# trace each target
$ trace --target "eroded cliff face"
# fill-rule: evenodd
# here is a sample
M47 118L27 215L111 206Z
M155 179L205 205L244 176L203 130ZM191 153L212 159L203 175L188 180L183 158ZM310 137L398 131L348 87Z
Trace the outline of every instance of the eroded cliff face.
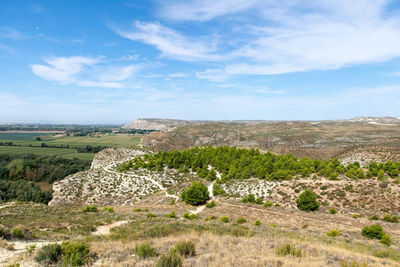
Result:
M136 200L142 196L156 191L156 188L138 175L134 176L118 172L117 167L119 163L145 153L143 151L126 149L105 149L96 155L89 170L71 175L60 181L54 183L53 188L54 192L53 197L49 205L70 205L93 204L127 204Z

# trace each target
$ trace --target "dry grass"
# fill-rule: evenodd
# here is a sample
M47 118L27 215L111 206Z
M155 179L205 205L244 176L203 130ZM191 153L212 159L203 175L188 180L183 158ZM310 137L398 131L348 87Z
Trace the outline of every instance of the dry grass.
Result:
M284 266L340 266L343 262L352 263L366 263L370 266L399 266L396 262L382 259L359 253L352 252L343 248L316 242L299 241L288 237L283 238L241 237L221 236L210 233L200 234L196 232L191 232L184 235L177 235L155 239L150 239L150 243L155 247L160 254L168 253L171 248L177 243L182 241L189 240L193 241L196 245L196 256L184 259L184 266ZM101 241L92 243L93 250L100 256L97 263L104 266L110 265L115 266L153 266L157 259L149 259L142 261L133 255L133 250L136 243L112 242ZM276 255L275 248L285 243L294 244L302 251L302 257L284 256L280 256Z

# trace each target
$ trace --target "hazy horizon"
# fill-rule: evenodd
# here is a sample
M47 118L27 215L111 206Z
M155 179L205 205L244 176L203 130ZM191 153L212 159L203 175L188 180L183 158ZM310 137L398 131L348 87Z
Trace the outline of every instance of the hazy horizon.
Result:
M400 2L392 0L317 1L231 0L154 1L150 0L82 1L50 0L24 1L2 0L0 4L0 65L2 72L0 83L0 123L101 124L126 124L137 118L166 118L188 120L338 120L366 116L381 117L385 116L400 117Z

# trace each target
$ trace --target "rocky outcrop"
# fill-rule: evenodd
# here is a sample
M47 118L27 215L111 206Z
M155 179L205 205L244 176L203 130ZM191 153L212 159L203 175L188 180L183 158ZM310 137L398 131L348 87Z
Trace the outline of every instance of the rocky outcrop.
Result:
M168 131L175 128L194 124L201 123L202 122L180 120L164 119L136 119L136 120L130 123L123 126L122 128L127 129L138 129L145 130L164 131Z

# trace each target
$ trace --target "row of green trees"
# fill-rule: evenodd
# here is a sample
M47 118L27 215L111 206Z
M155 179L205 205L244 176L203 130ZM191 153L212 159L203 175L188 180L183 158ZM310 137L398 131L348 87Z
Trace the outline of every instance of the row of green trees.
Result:
M29 154L25 155L12 156L5 154L0 156L0 179L11 180L25 180L39 182L45 182L52 183L62 179L71 174L88 169L90 166L90 161L86 161L77 159L67 159L51 156L40 156Z
M373 162L365 169L361 168L358 162L344 166L338 159L326 160L310 159L306 157L299 159L290 154L286 155L277 155L269 152L264 154L254 149L241 149L234 147L221 146L223 147L207 147L199 148L197 147L181 151L161 152L151 155L147 154L136 158L121 165L121 171L133 169L145 168L154 171L162 171L165 167L177 169L180 172L187 173L190 171L196 171L198 176L213 181L216 177L216 170L222 174L222 182L231 179L246 179L252 177L269 180L286 180L290 179L295 175L300 175L304 177L308 177L315 173L333 180L337 180L339 175L345 175L350 178L357 179L377 177L382 178L386 174L394 178L399 176L400 170L400 162L394 162L388 161L384 163L379 163Z

